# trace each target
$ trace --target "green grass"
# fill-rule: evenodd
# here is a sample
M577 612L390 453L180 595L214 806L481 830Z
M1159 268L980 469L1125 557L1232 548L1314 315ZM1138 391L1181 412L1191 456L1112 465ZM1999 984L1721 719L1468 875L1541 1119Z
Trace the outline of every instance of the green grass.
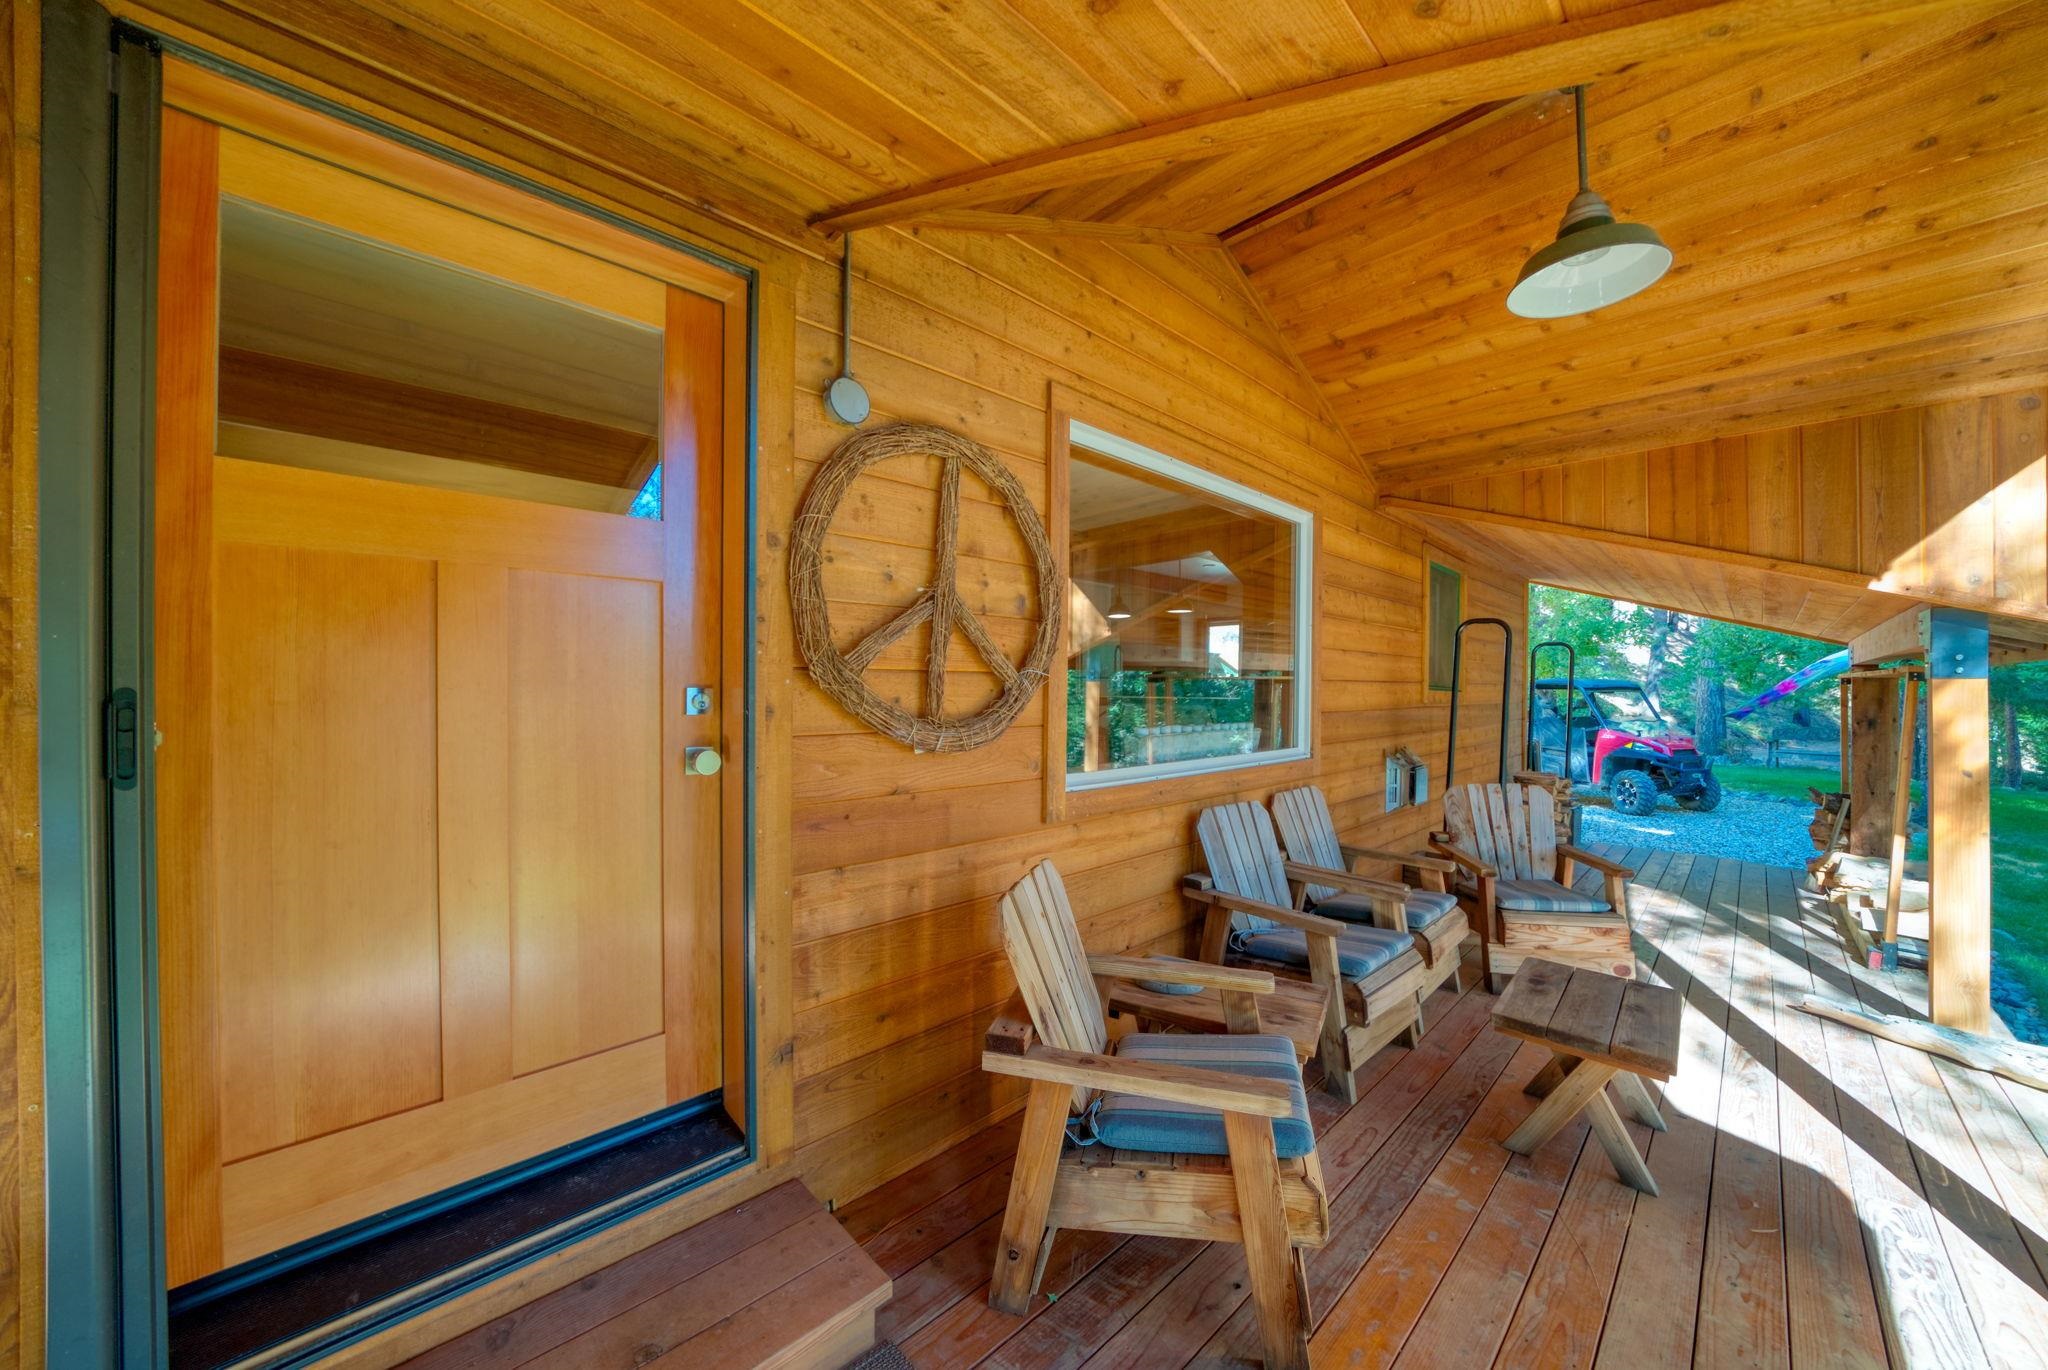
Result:
M2048 793L1993 788L1991 800L1994 940L2000 963L2022 980L2042 1012L2048 1012ZM1713 768L1727 791L1804 798L1809 787L1829 792L1841 787L1837 769L1800 769L1718 764ZM1915 839L1914 857L1924 856L1924 835Z

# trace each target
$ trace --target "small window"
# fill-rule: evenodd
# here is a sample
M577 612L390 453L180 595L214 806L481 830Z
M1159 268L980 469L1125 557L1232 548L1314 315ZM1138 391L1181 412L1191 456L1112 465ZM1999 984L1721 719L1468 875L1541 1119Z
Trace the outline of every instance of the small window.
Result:
M1070 593L1066 771L1070 790L1304 758L1309 754L1312 515L1119 437L1075 422L1069 460Z
M660 329L236 198L224 196L220 208L218 452L225 456L651 518L662 512L658 450L664 340Z
M1427 568L1426 605L1427 637L1426 677L1429 690L1448 691L1454 687L1453 672L1455 634L1463 613L1462 574L1453 569L1431 561Z

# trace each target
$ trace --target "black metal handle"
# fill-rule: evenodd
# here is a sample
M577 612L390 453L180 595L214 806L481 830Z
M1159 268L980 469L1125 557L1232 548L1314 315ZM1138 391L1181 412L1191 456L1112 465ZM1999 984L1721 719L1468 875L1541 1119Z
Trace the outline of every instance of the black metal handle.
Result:
M1561 648L1567 653L1568 662L1566 682L1562 754L1565 779L1572 779L1572 725L1575 701L1576 653L1574 645L1560 640L1547 640L1534 645L1530 648L1525 713L1525 735L1524 754L1533 769L1543 771L1541 752L1535 749L1533 731L1537 683L1537 662L1540 653L1546 649Z
M140 766L139 711L138 696L134 689L124 687L113 692L105 702L103 715L105 776L115 789L132 790L138 783Z
M1507 783L1509 776L1508 758L1510 707L1512 679L1513 629L1509 623L1499 618L1486 617L1463 620L1455 629L1444 792L1449 793L1455 775L1456 743L1461 672L1463 635L1467 629L1477 626L1491 626L1499 628L1502 634L1502 679L1500 717L1500 783Z

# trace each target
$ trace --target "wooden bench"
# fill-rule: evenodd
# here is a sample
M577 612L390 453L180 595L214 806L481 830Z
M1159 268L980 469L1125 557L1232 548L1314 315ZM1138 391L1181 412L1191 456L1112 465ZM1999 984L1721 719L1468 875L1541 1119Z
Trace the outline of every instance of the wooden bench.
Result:
M874 1346L876 1312L891 1295L891 1280L800 1181L791 1180L405 1362L409 1370L454 1370L522 1364L545 1357L545 1364L625 1370L656 1360L667 1370L776 1367L780 1370L835 1370Z
M1523 960L1512 983L1493 1010L1492 1023L1498 1032L1549 1048L1553 1059L1537 1073L1525 1090L1544 1100L1504 1143L1511 1152L1531 1154L1583 1109L1622 1181L1651 1196L1658 1193L1655 1181L1604 1089L1610 1079L1636 1119L1659 1132L1667 1129L1643 1079L1669 1080L1676 1070L1683 998L1670 988L1540 959Z
M1222 1033L1231 1030L1221 992L1209 987L1196 994L1162 993L1128 981L1114 981L1105 1004L1111 1016L1130 1015L1139 1031L1180 1030L1190 1032ZM1285 1035L1293 1042L1297 1058L1305 1063L1317 1050L1329 996L1328 991L1312 982L1276 979L1274 990L1257 999L1258 1031Z

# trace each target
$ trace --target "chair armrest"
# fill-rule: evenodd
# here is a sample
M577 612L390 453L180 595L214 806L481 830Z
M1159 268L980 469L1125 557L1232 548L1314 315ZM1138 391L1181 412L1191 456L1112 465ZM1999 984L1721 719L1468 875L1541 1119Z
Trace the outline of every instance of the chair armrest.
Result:
M1558 856L1573 860L1607 874L1616 875L1626 879L1633 878L1636 870L1572 844L1559 844L1556 849Z
M1346 861L1369 860L1385 861L1415 868L1450 873L1456 869L1455 862L1419 852L1401 852L1343 844L1339 847Z
M1002 1010L991 1023L985 1034L984 1051L1011 1056L1022 1056L1035 1044L1035 1030L1020 989L1014 992Z
M1084 1088L1131 1093L1162 1101L1266 1118L1288 1117L1293 1107L1287 1081L1241 1076L1214 1070L1152 1062L1123 1060L1112 1056L1036 1046L1021 1057L985 1051L982 1064L990 1072Z
M1187 897L1219 908L1245 913L1309 933L1335 938L1343 935L1348 925L1342 921L1225 893L1209 884L1206 877L1191 878L1183 882L1183 892Z
M1497 878L1498 873L1495 867L1462 848L1442 839L1432 839L1431 845L1439 853L1460 867L1481 878Z
M1284 868L1288 879L1314 885L1329 885L1349 892L1404 901L1409 890L1403 884L1361 877L1347 871L1341 871L1295 862L1286 862Z
M1088 962L1089 974L1123 980L1148 980L1259 994L1273 993L1277 986L1271 973L1246 968L1228 967L1176 958L1160 959L1113 955L1089 955Z

